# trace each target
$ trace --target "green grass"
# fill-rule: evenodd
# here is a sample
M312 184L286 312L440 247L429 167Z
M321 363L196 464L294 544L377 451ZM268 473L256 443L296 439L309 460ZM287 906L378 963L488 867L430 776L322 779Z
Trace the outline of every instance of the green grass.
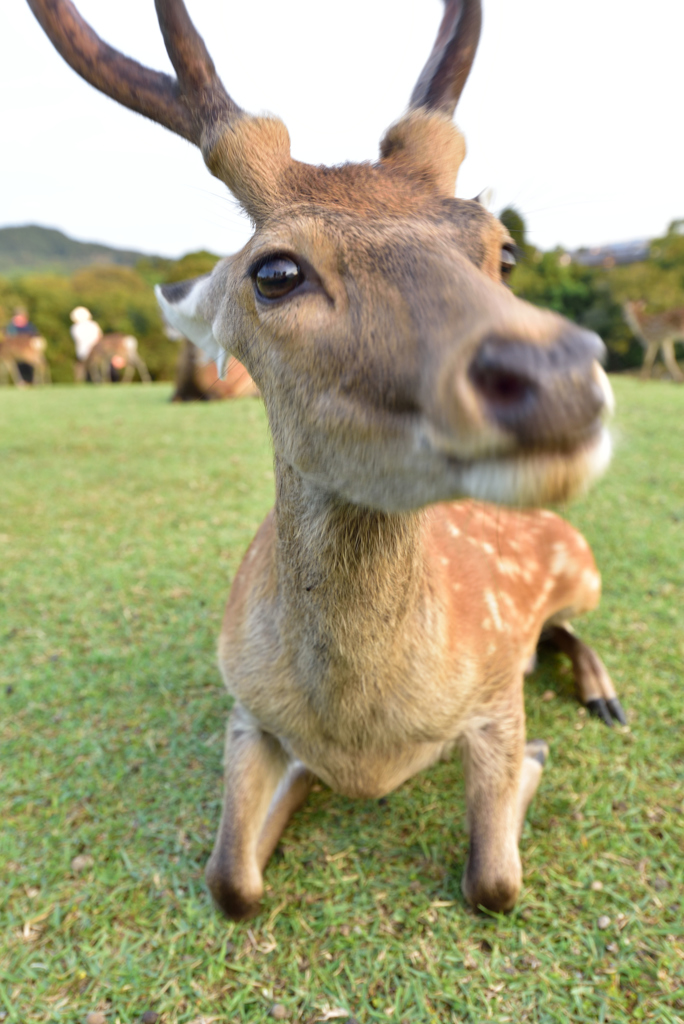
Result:
M263 408L256 401L171 407L166 387L5 391L0 397L0 563L2 567L0 698L0 870L0 1015L6 1022L81 1021L95 1009L124 1024L153 1009L163 1022L264 1022L274 1002L286 1005L293 1020L313 1022L340 1008L359 1021L454 1022L684 1022L684 750L681 682L684 657L684 388L618 379L617 453L608 478L567 514L588 536L604 575L604 602L582 627L582 635L602 653L630 715L631 731L611 730L584 716L572 697L569 671L559 657L547 655L527 685L528 732L548 739L552 754L523 836L524 890L511 916L486 917L467 910L458 887L465 854L462 775L458 759L423 773L381 803L346 801L320 786L289 828L268 870L264 912L250 924L227 924L211 906L202 875L220 813L222 735L229 704L215 668L215 646L223 604L241 555L272 500L273 476ZM596 928L601 914L612 918L606 931ZM550 687L557 699L540 700Z

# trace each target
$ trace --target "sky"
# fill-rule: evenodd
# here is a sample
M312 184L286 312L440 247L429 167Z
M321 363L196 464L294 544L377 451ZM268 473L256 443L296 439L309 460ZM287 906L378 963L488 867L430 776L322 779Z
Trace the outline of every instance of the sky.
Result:
M494 212L512 203L526 216L530 240L541 247L594 245L662 234L671 220L684 217L684 136L682 126L684 4L668 0L484 0L484 25L478 54L455 117L466 138L468 153L457 182L457 196L470 197L492 187ZM209 174L198 151L183 139L117 105L84 83L51 47L24 0L4 0L0 6L0 140L0 226L35 223L58 228L79 239L172 256L203 248L222 254L236 251L249 238L249 224L223 185ZM230 94L247 111L277 113L289 127L294 158L322 164L375 159L383 131L401 115L435 38L442 11L440 0L347 0L338 4L315 0L261 0L256 4L226 0L185 0ZM82 14L106 41L151 67L171 71L155 20L153 0L76 0Z

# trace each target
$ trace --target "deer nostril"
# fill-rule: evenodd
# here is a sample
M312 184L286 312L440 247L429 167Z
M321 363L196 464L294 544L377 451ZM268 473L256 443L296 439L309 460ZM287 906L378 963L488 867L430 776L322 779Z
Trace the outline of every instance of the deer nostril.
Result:
M574 445L583 437L595 430L606 401L595 371L597 354L602 342L594 335L581 329L569 328L552 344L541 345L493 334L483 339L469 368L468 374L471 385L488 417L506 431L515 435L519 442L528 445Z
M475 387L485 401L490 405L508 407L526 402L533 397L535 390L535 385L529 378L505 368L497 368L492 365L482 367L474 367L471 373L471 378Z

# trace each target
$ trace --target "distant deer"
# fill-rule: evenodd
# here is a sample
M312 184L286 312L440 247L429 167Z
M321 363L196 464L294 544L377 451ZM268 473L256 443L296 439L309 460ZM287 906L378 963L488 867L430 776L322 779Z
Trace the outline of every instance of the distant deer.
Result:
M33 373L32 384L47 384L51 382L50 370L45 355L47 345L44 337L37 335L18 334L0 337L0 382L6 384L10 377L16 386L24 386L28 383L22 377L19 367L20 363L31 367Z
M111 333L103 336L93 347L85 362L85 376L90 378L94 383L103 383L111 381L111 367L118 371L123 371L123 381L127 383L133 379L136 369L143 383L150 383L151 379L147 366L138 353L138 343L135 337L118 333Z
M679 367L675 355L674 344L677 340L684 342L684 308L672 309L661 313L647 314L645 300L626 302L623 306L625 318L632 331L645 349L645 354L641 372L641 376L646 379L650 377L659 351L662 350L663 360L668 371L673 380L679 382L684 381L684 374Z
M257 397L260 393L245 367L234 357L228 358L222 377L215 361L210 359L192 342L181 336L181 348L176 368L175 389L171 400L175 402L220 400L241 397Z
M292 812L303 802L315 777L348 796L379 798L459 746L464 759L470 847L461 887L469 903L501 912L514 906L523 878L518 845L525 814L541 777L547 745L526 741L522 678L543 631L572 661L580 698L608 723L625 717L600 658L573 633L568 620L597 606L601 581L586 541L550 511L507 511L464 498L527 506L569 499L607 467L611 446L603 418L613 399L600 364L605 350L598 336L517 298L504 286L515 248L503 227L477 200L454 199L455 181L466 147L451 119L475 55L481 19L479 0L447 0L437 42L412 94L408 112L384 135L378 163L318 168L291 159L288 132L280 120L246 114L227 94L181 0L156 0L160 25L178 81L143 67L102 43L67 0L28 0L58 50L93 86L198 145L210 170L227 184L256 227L244 250L220 262L208 277L158 288L165 318L210 354L229 352L244 363L263 395L275 448L276 503L237 570L218 645L221 671L235 702L226 733L224 810L206 875L213 896L227 915L238 919L256 912L263 890L262 872Z

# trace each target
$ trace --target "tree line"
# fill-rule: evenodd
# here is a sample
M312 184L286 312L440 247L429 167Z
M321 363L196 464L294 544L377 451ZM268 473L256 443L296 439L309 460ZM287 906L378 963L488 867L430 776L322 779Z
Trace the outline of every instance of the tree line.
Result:
M66 276L54 273L30 273L13 278L0 276L0 322L6 324L16 306L23 306L48 343L47 355L53 380L62 382L73 381L74 348L69 332L69 313L78 304L88 307L105 332L131 333L139 340L139 350L154 380L172 379L179 348L166 338L152 286L157 283L168 283L203 274L212 269L219 257L202 250L175 261L158 258L143 258L133 267L106 264L89 266ZM511 207L500 214L519 249L518 263L511 278L512 291L536 305L552 309L599 333L609 347L608 370L618 371L640 366L644 352L622 317L622 303L629 299L646 299L650 313L684 306L684 220L673 221L664 237L653 240L647 260L625 266L589 267L570 261L562 249L544 252L528 243L523 217Z
M53 273L30 273L13 278L0 276L0 328L7 323L16 307L25 307L31 320L47 341L47 355L53 382L73 382L74 345L70 335L70 311L78 305L87 306L106 334L116 332L134 335L138 340L140 353L154 380L172 380L179 351L177 344L166 337L153 289L154 284L172 282L207 273L220 257L203 251L190 254L177 261L154 258L141 259L133 268L111 264L91 265L68 275Z
M595 331L602 337L608 348L608 370L617 371L639 367L643 360L643 349L624 320L622 305L625 301L645 299L649 312L659 312L675 308L684 308L684 220L676 220L671 223L665 236L652 240L648 258L640 262L609 267L590 267L572 261L561 248L545 253L528 243L524 220L514 208L508 208L500 215L519 249L518 263L511 277L511 287L516 294L536 305L555 310L577 323Z

